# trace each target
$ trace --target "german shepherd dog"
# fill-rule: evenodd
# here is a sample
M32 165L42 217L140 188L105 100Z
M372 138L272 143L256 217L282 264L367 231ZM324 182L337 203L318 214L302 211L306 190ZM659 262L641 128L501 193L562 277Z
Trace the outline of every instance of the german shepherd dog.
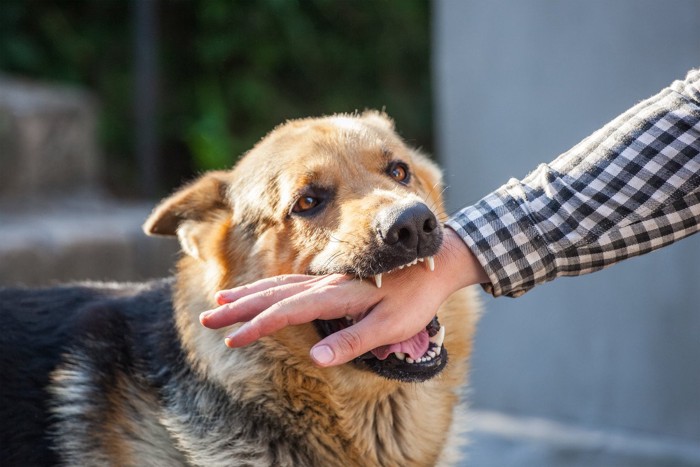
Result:
M215 292L269 276L293 273L344 273L368 281L402 267L429 267L441 244L443 208L440 171L430 160L404 143L385 113L371 112L291 121L271 131L229 171L209 172L157 205L143 229L149 234L178 236L183 252L174 278L143 284L86 283L42 289L7 289L0 291L1 464L5 466L72 465L157 466L267 465L280 466L426 466L453 462L460 436L456 432L460 388L464 387L477 311L470 288L454 294L422 333L430 337L418 356L396 351L382 356L373 351L350 363L330 368L317 368L308 357L310 346L328 334L349 324L346 318L288 327L245 347L231 350L222 343L229 330L209 330L199 324L199 312L216 307Z

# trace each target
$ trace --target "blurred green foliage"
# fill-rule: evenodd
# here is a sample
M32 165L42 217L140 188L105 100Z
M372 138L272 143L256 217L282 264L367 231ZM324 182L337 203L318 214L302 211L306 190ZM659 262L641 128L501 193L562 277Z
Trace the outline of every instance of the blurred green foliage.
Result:
M396 120L398 129L415 145L430 150L432 146L430 59L430 4L425 0L162 0L158 2L159 122L160 159L167 185L175 184L195 171L229 166L269 130L286 119L383 107ZM0 70L33 78L80 84L91 88L99 97L102 106L101 139L108 157L112 184L129 183L134 178L133 141L133 87L134 23L133 0L3 0L0 9Z

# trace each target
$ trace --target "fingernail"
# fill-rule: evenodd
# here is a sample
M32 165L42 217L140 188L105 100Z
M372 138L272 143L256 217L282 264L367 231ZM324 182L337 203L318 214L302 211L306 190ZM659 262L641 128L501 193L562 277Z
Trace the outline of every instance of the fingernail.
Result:
M234 302L236 300L232 300L232 297L235 297L231 290L227 290L223 291L219 291L215 293L215 299L218 304L221 305Z
M232 337L228 336L224 338L224 341L225 345L230 348L233 348L233 341Z
M203 312L199 315L199 319L200 323L204 323L203 322L208 316L212 314L212 310Z
M334 360L335 356L333 350L329 346L325 345L321 345L312 348L310 353L313 360L317 363L321 365L325 365L329 364Z

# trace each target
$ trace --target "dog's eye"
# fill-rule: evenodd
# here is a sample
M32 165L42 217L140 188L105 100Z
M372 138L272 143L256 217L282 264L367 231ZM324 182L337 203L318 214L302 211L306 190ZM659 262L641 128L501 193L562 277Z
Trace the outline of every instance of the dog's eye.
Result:
M397 181L403 184L407 184L410 179L410 173L408 167L405 163L401 162L394 162L389 165L387 171L388 175Z
M314 208L320 204L320 199L312 196L301 196L296 202L292 209L292 212L299 213L305 212L310 210Z

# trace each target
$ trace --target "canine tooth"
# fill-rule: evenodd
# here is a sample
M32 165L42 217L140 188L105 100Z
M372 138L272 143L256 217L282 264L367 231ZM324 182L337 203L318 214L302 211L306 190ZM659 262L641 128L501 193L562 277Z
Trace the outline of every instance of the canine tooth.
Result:
M442 345L444 340L445 334L445 328L442 324L438 332L433 336L429 338L429 341L435 344L439 349ZM439 353L438 349L435 353Z
M406 356L406 354L402 352L394 352L394 355L400 360L405 360Z
M382 282L382 275L381 273L374 276L375 283L377 288L381 288Z
M432 256L430 256L426 258L427 260L427 264L430 271L434 271L435 267L434 261L434 257Z
M413 358L407 357L406 357L405 361L410 364L415 363L415 360L411 359Z

